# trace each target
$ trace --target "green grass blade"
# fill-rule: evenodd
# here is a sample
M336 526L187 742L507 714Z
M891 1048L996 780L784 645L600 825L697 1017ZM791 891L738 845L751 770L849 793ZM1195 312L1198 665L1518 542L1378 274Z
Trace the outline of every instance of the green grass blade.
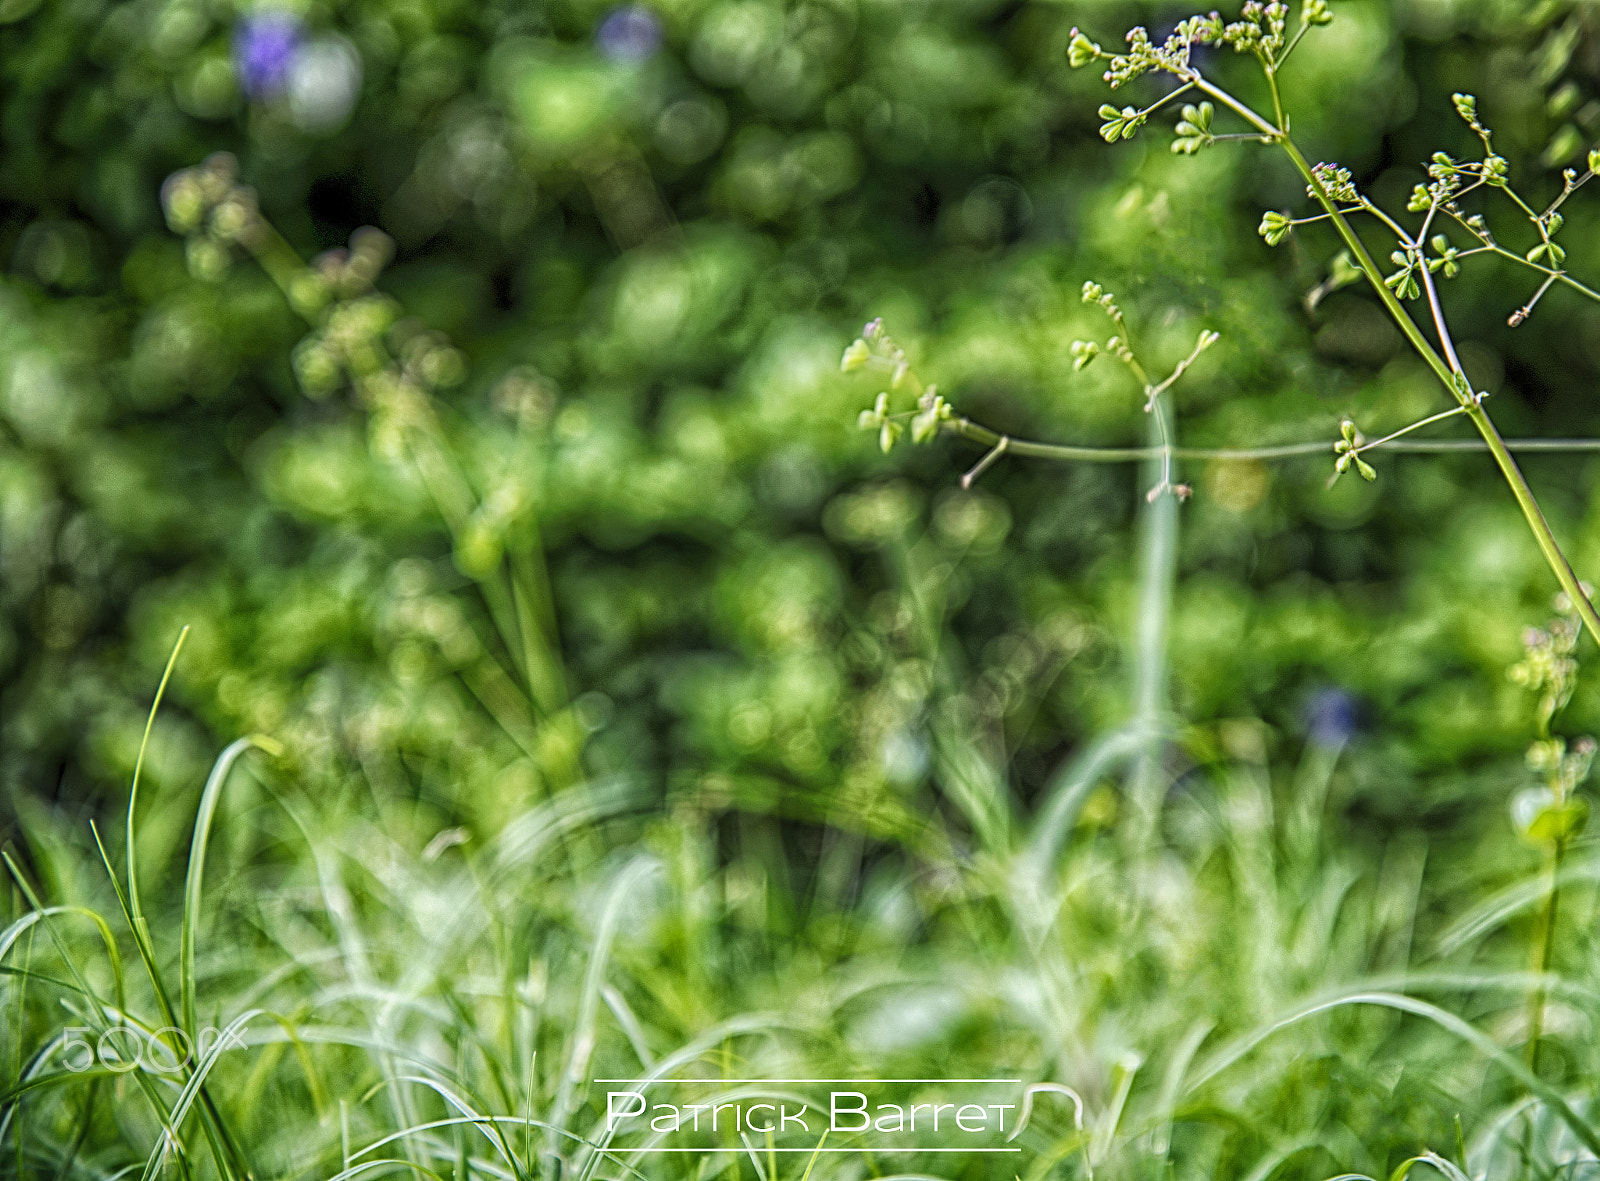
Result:
M587 970L567 1062L554 1104L550 1122L565 1128L572 1109L574 1092L583 1081L593 1049L599 1005L612 945L622 916L624 906L636 885L646 876L660 868L655 861L640 857L633 861L619 874L609 893L596 934Z
M125 984L119 951L108 923L96 912L88 908L71 905L64 905L36 909L19 919L0 934L0 960L4 959L15 942L27 929L53 915L79 915L90 919L97 927L112 967L116 993L116 1005L119 1010L125 1010ZM14 875L19 872L8 854L4 859Z
M1377 992L1356 992L1313 1002L1268 1025L1251 1032L1218 1051L1187 1088L1190 1094L1246 1055L1249 1051L1276 1033L1311 1016L1352 1005L1373 1005L1425 1018L1455 1036L1498 1064L1519 1083L1549 1106L1591 1152L1600 1155L1600 1129L1579 1115L1555 1089L1533 1073L1522 1060L1504 1049L1475 1027L1459 1017L1437 1006L1401 994Z
M126 823L126 849L130 922L137 927L143 927L143 916L138 885L135 843L136 826L135 821L138 792L143 765L158 709L190 628L185 624L175 643L152 702L138 752L131 784Z
M248 736L237 740L228 746L216 760L202 792L197 811L185 884L180 941L180 1007L185 1030L193 1041L197 1034L195 971L195 945L201 901L205 858L208 839L222 791L229 773L237 759L253 746L273 753L278 744L257 736Z

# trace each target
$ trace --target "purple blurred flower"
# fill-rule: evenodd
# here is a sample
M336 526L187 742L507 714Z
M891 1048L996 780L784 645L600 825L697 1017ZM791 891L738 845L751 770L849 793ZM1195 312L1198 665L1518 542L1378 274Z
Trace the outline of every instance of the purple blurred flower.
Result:
M271 97L284 90L301 44L303 29L298 16L281 9L265 9L244 16L237 25L233 43L234 62L242 89L252 99Z
M601 24L596 34L596 43L600 53L610 61L631 63L642 62L653 56L661 44L663 32L660 20L650 8L640 5L629 5L613 9Z
M1315 692L1308 701L1304 713L1309 738L1314 744L1327 748L1341 747L1353 736L1359 725L1360 708L1356 698L1346 691L1336 687L1325 687Z

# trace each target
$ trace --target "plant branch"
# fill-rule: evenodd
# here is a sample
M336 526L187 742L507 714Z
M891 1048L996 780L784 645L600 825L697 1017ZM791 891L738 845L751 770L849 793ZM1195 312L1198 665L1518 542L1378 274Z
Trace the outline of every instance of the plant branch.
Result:
M1465 412L1465 407L1458 406L1417 421L1375 441L1362 444L1352 449L1352 453L1358 454L1367 450L1374 449L1432 423L1456 416Z
M1562 550L1531 489L1487 412L1458 386L1454 370L1434 350L1389 287L1373 259L1293 141L1286 135L1279 135L1278 142L1326 212L1361 270L1365 273L1386 310L1443 385L1461 405L1478 430L1511 489L1550 568L1577 609L1592 637L1600 643L1600 618ZM1200 82L1201 88L1211 93L1208 83Z
M955 417L941 424L945 431L994 449L1004 438L1005 452L1023 457L1068 462L1123 463L1159 459L1164 451L1158 446L1130 447L1093 447L1025 440L1001 434L966 417ZM1170 454L1177 460L1265 461L1335 454L1333 442L1315 441L1250 448L1206 448L1173 446ZM1482 453L1491 450L1482 439L1413 441L1393 444L1389 442L1433 421L1466 413L1465 407L1457 407L1411 425L1359 448L1362 452L1379 449L1398 454L1451 453ZM1503 439L1503 444L1509 451L1532 453L1600 453L1600 438L1580 439Z
M1466 377L1464 369L1458 357L1441 307L1433 277L1419 248L1420 261L1418 269L1438 337L1453 374L1465 383L1472 399L1475 403L1479 401L1478 395L1471 391L1470 381Z

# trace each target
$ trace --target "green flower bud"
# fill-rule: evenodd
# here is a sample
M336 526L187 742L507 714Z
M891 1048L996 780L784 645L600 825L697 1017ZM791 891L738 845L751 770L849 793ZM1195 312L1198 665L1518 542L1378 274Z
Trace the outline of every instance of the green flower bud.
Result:
M163 209L168 225L174 232L182 234L190 233L199 227L206 211L206 202L202 187L192 170L187 169L174 174L163 187L161 196Z
M247 190L235 189L213 209L208 229L213 235L225 241L237 241L246 235L255 225L259 216L252 194Z
M1269 246L1276 246L1290 233L1293 227L1292 219L1286 214L1270 210L1264 213L1258 231Z
M911 424L911 438L913 443L920 444L931 440L937 435L941 418L940 412L942 401L923 410L913 417Z
M1093 42L1075 27L1071 31L1068 49L1068 59L1070 67L1074 69L1080 68L1104 55L1101 46Z
M423 381L433 389L447 389L459 384L466 377L466 365L464 356L455 348L446 346L429 350L418 366Z
M1182 117L1175 128L1176 136L1171 148L1174 153L1191 154L1213 142L1210 128L1214 114L1214 106L1207 101L1197 105L1185 105L1182 110Z
M901 423L887 419L881 424L879 436L880 450L886 454L891 451L902 431Z
M858 420L859 429L868 430L877 430L887 421L888 409L888 392L880 392L877 396L873 408L861 411Z
M1566 745L1564 740L1558 737L1547 740L1534 742L1528 749L1525 756L1526 765L1532 770L1540 772L1548 772L1558 769L1565 754Z
M1119 139L1130 139L1144 122L1147 116L1132 107L1125 107L1120 110L1109 104L1103 104L1097 113L1105 121L1099 129L1099 134L1108 143L1113 143Z
M303 391L309 398L318 399L326 396L339 386L342 376L337 354L320 336L313 335L301 341L292 354L292 366Z
M228 247L210 239L196 235L190 238L185 244L185 259L189 272L194 278L207 282L214 282L222 278L229 266L230 258Z

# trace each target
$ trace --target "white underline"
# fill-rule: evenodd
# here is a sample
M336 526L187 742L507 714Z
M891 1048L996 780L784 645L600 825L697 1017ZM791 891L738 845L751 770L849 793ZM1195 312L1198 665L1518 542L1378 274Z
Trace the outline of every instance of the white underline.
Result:
M1021 1148L974 1148L887 1146L880 1145L855 1148L768 1148L757 1146L754 1151L759 1155L764 1152L785 1153L835 1153L870 1152L911 1154L920 1153L1021 1153ZM645 1153L746 1152L745 1148L710 1147L702 1148L644 1148L632 1149L613 1147L608 1152L618 1156L636 1155Z
M626 1083L644 1085L659 1083L691 1084L770 1083L867 1083L875 1084L898 1083L953 1083L976 1084L1000 1083L1019 1084L1022 1080L1014 1078L903 1078L877 1079L823 1078L756 1079L752 1078L734 1079L651 1079L595 1078L590 1081L597 1083Z

